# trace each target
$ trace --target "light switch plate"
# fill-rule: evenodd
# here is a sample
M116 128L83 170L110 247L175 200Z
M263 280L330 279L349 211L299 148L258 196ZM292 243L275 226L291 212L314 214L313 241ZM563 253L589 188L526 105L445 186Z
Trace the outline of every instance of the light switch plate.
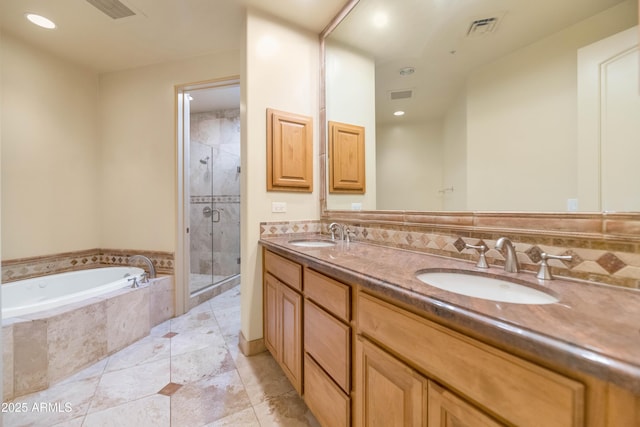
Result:
M286 202L272 202L272 212L275 213L285 213L286 211Z

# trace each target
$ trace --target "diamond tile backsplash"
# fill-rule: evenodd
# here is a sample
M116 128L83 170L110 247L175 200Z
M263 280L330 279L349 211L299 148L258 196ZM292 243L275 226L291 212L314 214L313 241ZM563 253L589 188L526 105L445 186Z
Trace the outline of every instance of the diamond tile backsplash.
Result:
M612 242L590 238L566 238L549 240L548 236L514 235L507 235L514 243L522 270L537 272L542 252L557 255L570 255L574 258L570 261L549 260L549 265L554 275L592 281L629 288L640 289L640 249L636 243ZM497 239L506 234L466 231L462 235L436 230L432 227L408 226L348 223L349 228L353 232L354 240L428 253L476 262L478 255L477 250L464 248L466 244L476 245L483 244L489 248L486 254L489 265L504 265L504 257L500 252L494 249ZM270 237L287 234L308 233L319 233L328 234L328 221L303 221L299 222L277 222L261 223L261 237Z

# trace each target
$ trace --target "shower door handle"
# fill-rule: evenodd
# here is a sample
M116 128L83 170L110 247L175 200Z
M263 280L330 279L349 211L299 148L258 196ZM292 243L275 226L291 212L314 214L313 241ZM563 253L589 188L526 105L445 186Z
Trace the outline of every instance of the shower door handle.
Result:
M213 209L208 206L207 206L203 208L203 215L207 218L211 217L212 218L212 222L220 222L220 218L221 212L224 209L218 208L213 208ZM216 214L215 216L213 215Z

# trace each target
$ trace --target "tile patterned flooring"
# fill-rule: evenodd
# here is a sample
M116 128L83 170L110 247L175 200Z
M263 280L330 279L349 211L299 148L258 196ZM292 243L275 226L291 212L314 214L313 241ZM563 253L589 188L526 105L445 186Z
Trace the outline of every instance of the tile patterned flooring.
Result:
M70 427L89 426L139 427L258 426L320 426L268 352L246 358L238 349L238 335L240 328L240 292L238 286L194 308L184 315L160 324L152 330L150 335L44 391L21 397L11 402L14 410L3 414L4 426L61 426ZM26 412L14 412L24 408Z

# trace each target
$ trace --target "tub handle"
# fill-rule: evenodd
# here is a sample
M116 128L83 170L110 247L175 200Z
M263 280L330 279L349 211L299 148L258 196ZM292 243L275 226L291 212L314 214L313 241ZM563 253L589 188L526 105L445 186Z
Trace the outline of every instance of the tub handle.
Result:
M138 288L139 286L138 282L137 281L137 277L132 277L127 279L130 282L132 282L131 288Z

